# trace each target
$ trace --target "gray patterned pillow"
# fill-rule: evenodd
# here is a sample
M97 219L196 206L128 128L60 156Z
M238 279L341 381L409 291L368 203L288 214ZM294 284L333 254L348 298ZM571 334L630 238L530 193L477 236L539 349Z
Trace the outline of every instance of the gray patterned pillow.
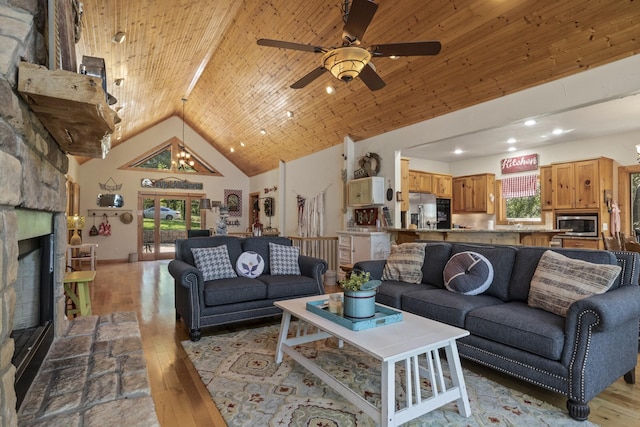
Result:
M399 245L393 245L383 271L382 278L383 281L388 280L402 281L407 283L420 284L422 280L422 268L425 258L425 251L426 243L403 243Z
M452 292L468 295L478 295L486 291L490 286L493 281L494 273L493 267L487 258L477 252L465 251L456 254L449 259L444 269L443 276L446 289Z
M541 257L531 282L528 298L528 305L565 317L571 304L575 301L594 295L604 293L611 287L621 270L620 266L605 264L597 264L570 258L556 252L547 250Z
M191 250L193 254L196 266L202 273L204 281L208 281L218 279L231 278L238 277L231 263L226 244L221 246L204 248L192 248Z
M299 254L299 247L287 246L275 244L270 242L269 244L270 260L270 273L273 275L300 275L301 273L298 260Z

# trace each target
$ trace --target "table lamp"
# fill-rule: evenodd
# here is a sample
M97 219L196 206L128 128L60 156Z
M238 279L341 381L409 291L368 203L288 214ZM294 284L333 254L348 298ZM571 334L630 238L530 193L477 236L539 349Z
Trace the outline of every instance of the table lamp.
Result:
M72 236L70 240L70 245L79 245L83 243L80 236L78 233L78 229L84 228L85 224L85 219L83 216L75 215L73 216L67 216L67 225L69 229L74 231Z

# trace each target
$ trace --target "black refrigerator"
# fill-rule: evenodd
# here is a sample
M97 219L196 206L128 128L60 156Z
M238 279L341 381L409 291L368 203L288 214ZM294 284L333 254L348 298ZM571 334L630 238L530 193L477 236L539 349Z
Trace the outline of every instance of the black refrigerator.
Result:
M437 198L436 201L437 225L437 229L452 229L451 218L451 199Z

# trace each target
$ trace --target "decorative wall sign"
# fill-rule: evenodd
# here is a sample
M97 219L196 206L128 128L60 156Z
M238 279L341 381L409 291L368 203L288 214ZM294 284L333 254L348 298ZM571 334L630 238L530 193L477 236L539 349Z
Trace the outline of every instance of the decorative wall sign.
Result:
M224 189L224 199L223 203L228 207L230 217L231 216L242 216L242 190L230 190Z
M203 183L193 182L187 180L183 180L173 177L168 178L158 179L153 179L145 178L141 180L141 186L145 188L172 189L178 189L203 190Z
M378 208L364 208L360 209L354 209L355 224L358 225L371 226L375 226L378 218Z
M501 160L501 173L504 174L514 173L533 170L538 170L538 154L529 154L531 155L526 155L504 159Z

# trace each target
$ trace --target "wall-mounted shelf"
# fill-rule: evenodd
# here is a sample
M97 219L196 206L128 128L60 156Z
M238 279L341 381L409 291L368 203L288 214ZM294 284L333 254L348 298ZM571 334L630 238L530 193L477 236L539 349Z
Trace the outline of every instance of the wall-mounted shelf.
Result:
M115 130L115 125L121 121L117 114L108 106L100 78L85 75L63 70L53 70L31 63L21 62L19 68L18 91L59 145L63 151L73 155L96 158L103 158L105 154L102 143L105 135L111 135Z
M130 209L117 209L113 208L111 209L87 209L88 217L101 217L106 214L108 218L109 217L117 217L125 213L130 213L134 212Z

